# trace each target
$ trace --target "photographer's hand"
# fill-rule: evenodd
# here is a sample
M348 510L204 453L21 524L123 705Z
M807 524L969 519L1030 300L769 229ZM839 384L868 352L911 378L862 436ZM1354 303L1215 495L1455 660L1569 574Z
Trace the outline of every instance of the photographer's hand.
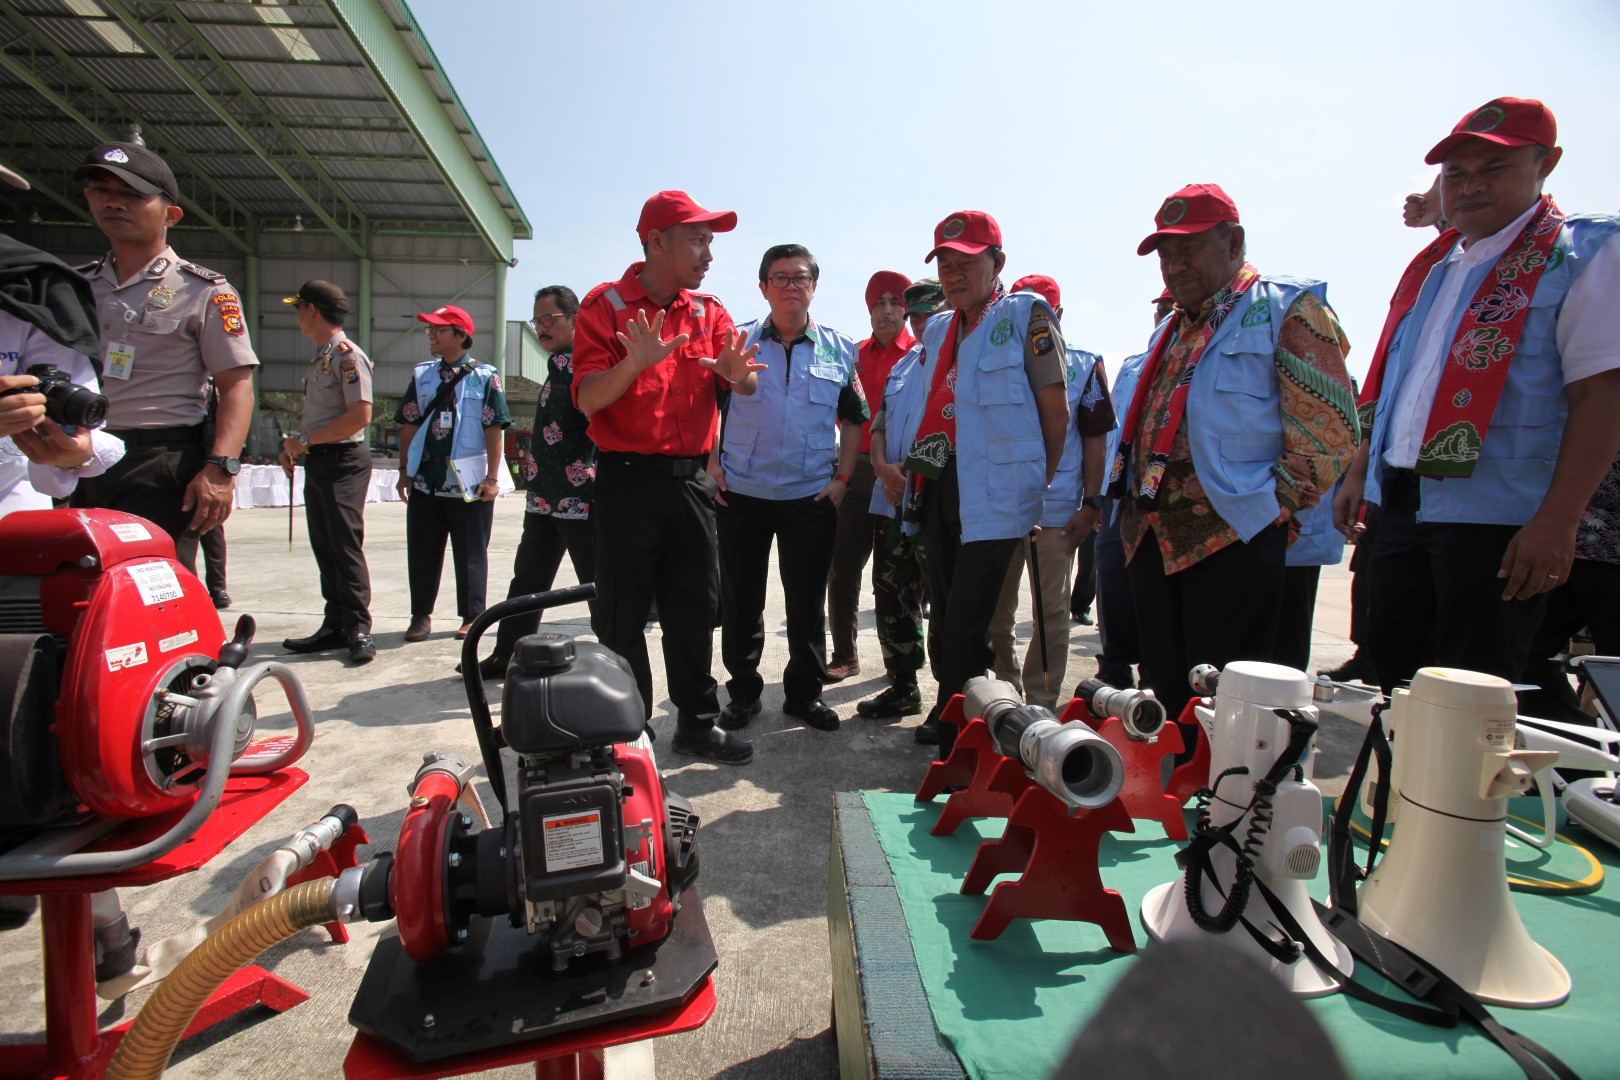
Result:
M5 392L38 385L38 379L31 374L0 376L0 413L0 437L11 435L34 428L44 419L46 399L40 393L7 393Z
M35 428L14 433L12 438L19 450L31 461L37 464L65 468L74 468L90 461L94 453L91 442L91 432L87 429L79 429L71 435L51 420L43 419Z

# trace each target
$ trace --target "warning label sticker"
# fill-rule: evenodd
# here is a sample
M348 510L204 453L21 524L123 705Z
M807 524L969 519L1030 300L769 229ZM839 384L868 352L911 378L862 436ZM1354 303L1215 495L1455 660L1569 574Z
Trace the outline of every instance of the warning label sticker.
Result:
M148 652L145 642L105 650L105 656L109 671L115 671L148 663Z
M109 526L119 541L128 542L151 540L151 534L146 527L138 523L116 523Z
M543 817L543 841L546 871L551 872L600 865L605 861L601 812L595 809L578 813Z
M149 606L179 599L184 593L171 565L166 562L152 562L128 566L127 570L145 605Z

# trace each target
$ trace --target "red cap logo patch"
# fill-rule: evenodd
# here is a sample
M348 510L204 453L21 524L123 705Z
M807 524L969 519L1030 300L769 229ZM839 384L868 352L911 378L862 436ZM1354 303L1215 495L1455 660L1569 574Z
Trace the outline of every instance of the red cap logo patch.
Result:
M941 237L946 240L954 240L960 237L965 229L965 222L960 217L953 217L944 224L941 229Z
M1182 220L1187 210L1187 203L1183 199L1173 198L1166 201L1162 207L1159 216L1159 225L1162 227L1174 225Z
M1467 122L1463 130L1470 132L1478 133L1492 131L1502 123L1506 115L1502 108L1495 106L1485 106L1474 113Z

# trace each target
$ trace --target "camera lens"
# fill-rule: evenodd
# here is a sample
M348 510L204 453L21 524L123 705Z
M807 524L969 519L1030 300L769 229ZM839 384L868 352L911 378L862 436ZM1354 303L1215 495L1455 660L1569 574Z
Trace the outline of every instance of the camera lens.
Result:
M109 401L104 396L72 383L56 383L43 388L47 399L46 415L59 425L90 429L100 427L105 421Z

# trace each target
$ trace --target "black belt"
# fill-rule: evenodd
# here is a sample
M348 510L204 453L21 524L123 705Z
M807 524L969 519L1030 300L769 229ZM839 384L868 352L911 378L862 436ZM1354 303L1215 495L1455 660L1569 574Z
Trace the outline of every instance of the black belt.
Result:
M692 477L705 468L707 456L683 457L655 454L645 454L611 451L600 451L598 462L608 462L677 477Z
M158 428L126 429L119 430L109 429L109 434L116 436L127 445L191 444L201 442L203 425Z
M321 456L339 453L347 449L362 446L357 442L339 442L333 443L309 445L306 451L307 456Z

